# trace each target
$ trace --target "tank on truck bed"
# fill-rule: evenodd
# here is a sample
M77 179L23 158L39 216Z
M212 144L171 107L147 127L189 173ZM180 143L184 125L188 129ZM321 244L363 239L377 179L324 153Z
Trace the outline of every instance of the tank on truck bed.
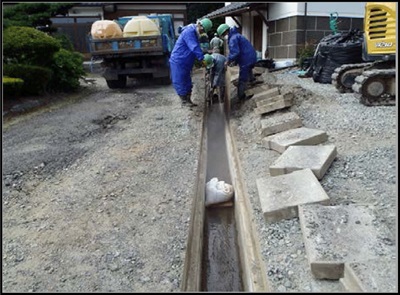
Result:
M137 16L130 16L122 17L115 21L123 30L123 36L108 38L94 38L93 33L89 40L90 50L92 59L102 59L102 65L105 69L103 75L109 88L122 88L126 86L127 78L142 78L153 79L157 82L163 84L171 84L170 80L169 57L175 43L175 37L172 16L168 14L161 15Z

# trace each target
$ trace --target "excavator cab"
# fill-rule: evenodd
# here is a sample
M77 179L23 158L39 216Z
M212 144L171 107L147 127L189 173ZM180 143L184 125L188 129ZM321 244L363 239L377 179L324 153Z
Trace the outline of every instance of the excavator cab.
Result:
M355 92L359 97L361 103L368 106L395 105L396 91L396 83L395 79L396 73L396 67L395 63L396 53L396 2L367 2L365 7L364 26L364 37L362 49L362 58L364 63L347 64L337 67L332 75L332 84L341 92Z
M396 50L396 2L367 2L365 7L364 28L363 59L366 61L395 60Z

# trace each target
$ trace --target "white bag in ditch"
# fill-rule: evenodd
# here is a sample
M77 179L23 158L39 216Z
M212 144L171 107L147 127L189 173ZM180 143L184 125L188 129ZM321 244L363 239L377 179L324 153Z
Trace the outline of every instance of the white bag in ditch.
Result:
M206 207L213 204L216 204L228 201L233 197L234 189L233 191L233 186L223 181L218 181L218 178L212 178L206 185L206 196L205 205Z

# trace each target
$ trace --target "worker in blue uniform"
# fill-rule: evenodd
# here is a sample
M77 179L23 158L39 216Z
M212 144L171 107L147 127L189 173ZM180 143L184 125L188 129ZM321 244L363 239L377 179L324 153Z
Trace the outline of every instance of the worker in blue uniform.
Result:
M181 34L180 34L172 52L169 60L171 72L172 83L175 90L179 96L183 105L197 106L191 101L192 86L193 88L191 77L191 72L196 58L203 63L204 55L199 43L200 35L205 32L206 34L212 27L212 23L209 19L205 18L194 24L190 24L182 28Z
M246 87L247 83L255 81L255 79L252 71L257 61L257 57L256 52L254 48L250 42L242 35L238 32L236 27L230 27L226 24L221 24L217 29L218 35L222 38L226 38L226 35L228 40L229 54L228 59L226 63L231 66L235 64L239 64L239 68L238 95L238 100L244 100L252 97L250 96L246 97L245 92Z
M213 99L214 100L219 97L221 102L225 101L224 100L225 90L225 75L226 65L225 67L226 57L219 53L214 52L212 55L206 53L204 59L207 71L209 71L210 75L211 90Z

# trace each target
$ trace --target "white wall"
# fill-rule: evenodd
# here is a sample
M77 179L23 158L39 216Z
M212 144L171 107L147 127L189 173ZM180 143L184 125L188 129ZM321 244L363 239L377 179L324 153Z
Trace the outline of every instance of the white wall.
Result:
M88 16L98 16L100 15L103 20L103 11L101 7L75 7L71 9L69 9L68 14L70 16L83 16L81 15Z
M126 4L120 4L122 5L117 5L117 9L120 10L156 10L154 11L161 10L186 10L186 5L184 4L169 4L149 5L144 5ZM150 1L149 4L153 4Z
M364 18L364 11L366 2L309 2L307 5L307 15L320 16L330 16L330 13L337 12L339 17L357 17ZM304 7L301 12L304 14Z
M231 27L233 26L238 27L238 26L234 20L230 17L225 17L225 23ZM231 2L225 2L225 6L227 6L231 4ZM236 17L236 18L240 23L241 19L241 18Z
M339 14L339 18L342 17L364 17L364 10L366 2L307 2L307 16L324 16L329 17L331 13L336 12ZM305 11L305 2L294 2L290 3L269 3L269 20L275 20L293 16L299 15L303 16Z

